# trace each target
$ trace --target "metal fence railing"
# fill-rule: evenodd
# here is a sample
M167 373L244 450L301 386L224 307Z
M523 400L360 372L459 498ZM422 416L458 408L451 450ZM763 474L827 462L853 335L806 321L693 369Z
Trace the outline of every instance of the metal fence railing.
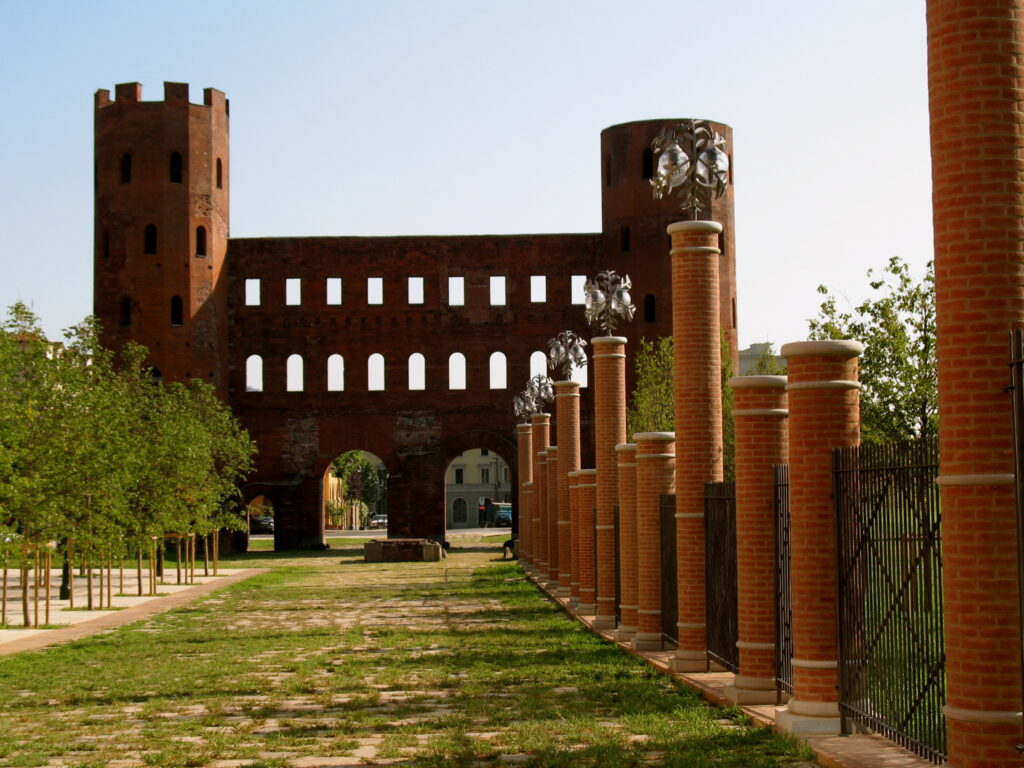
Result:
M777 703L782 703L783 695L793 696L793 672L792 663L793 647L792 624L790 523L789 492L789 464L774 465L775 546L776 638L776 683Z
M734 482L711 482L704 485L705 559L707 655L710 661L715 662L727 670L736 673L739 667L738 628L737 555L736 536L736 496Z
M944 761L946 746L944 645L942 627L940 517L938 488L934 480L938 469L938 441L931 439L905 443L859 446L834 450L833 484L835 501L840 652L839 664L840 710L845 732L850 719L937 763Z

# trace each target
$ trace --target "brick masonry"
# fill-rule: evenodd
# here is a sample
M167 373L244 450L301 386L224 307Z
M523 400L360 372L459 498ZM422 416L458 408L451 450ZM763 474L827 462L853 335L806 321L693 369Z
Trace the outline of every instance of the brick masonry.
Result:
M638 612L637 631L632 638L632 647L637 650L653 650L662 648L660 497L675 492L676 448L674 433L660 432L636 433L633 437L636 447L636 521Z

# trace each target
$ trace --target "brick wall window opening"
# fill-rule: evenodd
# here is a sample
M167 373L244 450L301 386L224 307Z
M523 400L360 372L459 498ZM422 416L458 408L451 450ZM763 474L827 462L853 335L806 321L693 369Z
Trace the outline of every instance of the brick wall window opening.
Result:
M127 184L131 182L132 170L132 157L131 153L126 153L122 155L120 162L120 183Z
M547 375L547 354L542 351L535 351L530 355L529 368L530 378L539 375Z
M587 279L586 275L572 275L570 285L571 305L585 305L585 286Z
M462 306L465 304L464 277L460 276L450 276L448 279L448 306Z
M410 391L425 390L425 358L423 354L419 353L414 353L409 356L408 363L408 388Z
M216 186L219 190L223 188L223 164L221 158L216 158Z
M629 252L631 244L631 234L629 225L622 225L620 228L620 250L623 252Z
M153 224L147 224L144 230L143 254L157 254L157 227Z
M654 295L649 294L644 297L643 304L643 317L645 322L652 323L656 321L656 300Z
M382 305L384 300L383 293L383 278L379 277L367 277L367 305Z
M455 478L455 484L460 485L464 484L464 468L455 468L454 472Z
M504 276L491 276L489 280L490 296L490 305L495 306L504 306L506 303L506 280Z
M652 148L649 147L644 149L642 156L642 178L646 180L653 178L654 174L654 157Z
M176 295L171 298L171 326L179 326L183 325L183 301L181 296Z
M534 275L530 277L530 292L531 290L530 301L533 303L542 303L546 302L546 276L540 275Z
M485 448L481 448L480 451L480 455L483 456L488 456L489 454L489 450Z
M408 303L411 305L424 304L424 277L408 277Z
M207 231L205 227L201 225L196 228L196 256L207 256Z
M285 281L285 303L289 306L297 306L301 305L301 278L287 278Z
M342 305L342 278L326 278L326 305Z
M257 355L250 355L246 360L246 383L245 392L263 392L263 362L261 356Z
M491 482L490 477L490 467L479 467L480 480L481 484L488 484Z
M261 302L261 282L259 278L249 278L245 280L245 306L259 306Z
M466 390L466 358L464 354L456 352L449 357L449 390Z
M327 391L344 391L344 363L343 356L339 354L331 354L327 360Z
M130 297L126 296L121 298L120 307L120 326L125 327L131 325L132 303Z
M379 353L375 353L369 356L367 366L367 371L368 391L385 391L385 360L383 355Z
M301 355L293 354L287 358L286 365L286 391L291 392L300 392L304 390L303 373L303 359Z
M169 158L169 175L171 183L182 183L182 155L178 152L171 152Z
M507 389L507 369L506 356L500 352L495 352L490 356L489 363L489 389Z

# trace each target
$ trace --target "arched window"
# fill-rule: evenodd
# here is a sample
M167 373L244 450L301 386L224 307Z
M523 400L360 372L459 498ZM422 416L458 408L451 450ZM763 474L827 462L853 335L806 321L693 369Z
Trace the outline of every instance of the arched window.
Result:
M368 391L381 391L385 390L385 360L383 354L375 353L368 358L368 366L367 370L368 374Z
M178 326L183 325L183 301L181 297L176 295L171 298L171 325Z
M452 510L452 523L467 523L467 505L465 499L460 497L454 500Z
M530 357L530 365L529 370L530 374L530 378L537 375L547 375L547 355L542 351L534 351Z
M490 389L507 389L506 356L500 352L495 352L490 356L489 363L489 385Z
M408 363L408 388L410 391L415 390L425 390L425 357L420 353L414 353L409 356Z
M656 304L655 295L649 294L644 297L643 307L644 305L644 321L651 323L655 322L656 316Z
M221 158L216 158L216 187L219 189L223 188L223 166Z
M327 391L344 391L344 363L342 355L338 354L333 354L328 357L327 364Z
M132 303L130 297L126 296L121 299L120 308L120 326L129 326L131 323Z
M301 355L293 354L288 357L286 363L286 391L293 392L303 391L304 386L303 381L303 359Z
M155 367L150 369L150 375L151 383L156 384L162 384L164 380L161 372L159 368Z
M120 180L122 184L127 184L131 182L132 168L132 157L131 153L126 153L122 155L120 162Z
M456 352L449 356L449 390L466 390L466 358L464 354Z
M261 355L251 355L246 360L246 392L263 392L263 367Z
M171 152L169 159L169 170L170 182L175 183L182 183L182 155L178 152Z
M207 256L207 232L205 226L198 226L196 229L196 256Z
M147 224L144 230L144 254L157 254L157 227L153 224Z

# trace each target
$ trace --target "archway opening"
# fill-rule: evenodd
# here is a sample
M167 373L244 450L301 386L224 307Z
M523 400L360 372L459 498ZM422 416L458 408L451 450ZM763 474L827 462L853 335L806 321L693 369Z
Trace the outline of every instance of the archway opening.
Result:
M386 531L388 526L387 515L388 472L383 461L374 454L359 449L346 452L336 457L328 467L323 476L322 508L325 530L354 530L377 529Z
M510 504L512 499L510 470L506 460L487 448L472 448L464 451L453 459L448 465L445 472L445 492L446 528L451 529L511 526L511 513Z
M275 530L274 506L271 500L262 494L250 500L246 506L248 528L250 535L256 535L273 534Z

